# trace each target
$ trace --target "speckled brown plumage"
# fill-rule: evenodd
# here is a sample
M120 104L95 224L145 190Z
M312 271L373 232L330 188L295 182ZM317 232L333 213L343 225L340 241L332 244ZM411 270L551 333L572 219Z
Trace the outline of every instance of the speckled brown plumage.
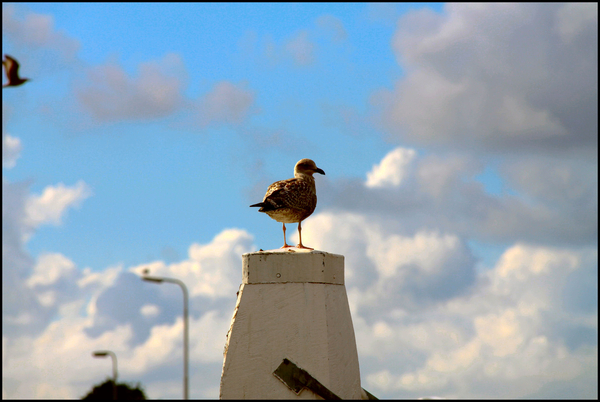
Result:
M283 248L292 246L287 245L285 235L285 223L294 223L298 222L298 227L300 242L297 247L302 248L309 248L302 245L301 236L301 222L312 214L316 207L317 201L315 181L312 175L315 173L326 174L323 170L318 168L312 159L302 159L296 165L294 171L294 178L278 181L269 186L262 202L257 204L251 205L251 207L260 207L259 212L263 212L269 215L273 219L283 224L284 240L284 244Z

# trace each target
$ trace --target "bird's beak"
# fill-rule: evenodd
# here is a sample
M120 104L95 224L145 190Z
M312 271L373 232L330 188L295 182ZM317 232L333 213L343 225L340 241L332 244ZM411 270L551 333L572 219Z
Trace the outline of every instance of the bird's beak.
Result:
M325 175L325 173L322 169L318 168L316 168L315 171L315 173L319 173L323 175Z

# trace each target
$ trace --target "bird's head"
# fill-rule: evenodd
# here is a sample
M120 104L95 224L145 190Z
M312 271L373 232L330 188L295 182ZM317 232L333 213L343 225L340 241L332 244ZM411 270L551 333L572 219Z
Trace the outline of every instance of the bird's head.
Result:
M299 175L307 175L312 176L315 172L320 174L325 175L324 171L316 166L315 162L310 159L305 159L299 160L295 166L294 172L295 178Z

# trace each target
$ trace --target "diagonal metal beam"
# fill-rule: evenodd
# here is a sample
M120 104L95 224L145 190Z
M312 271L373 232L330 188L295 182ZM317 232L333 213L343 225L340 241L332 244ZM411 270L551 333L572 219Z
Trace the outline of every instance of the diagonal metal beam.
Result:
M273 375L283 382L289 388L298 395L299 395L304 388L309 389L317 395L327 400L340 400L341 398L331 391L317 380L305 370L299 367L288 359L284 357L283 361L273 373Z

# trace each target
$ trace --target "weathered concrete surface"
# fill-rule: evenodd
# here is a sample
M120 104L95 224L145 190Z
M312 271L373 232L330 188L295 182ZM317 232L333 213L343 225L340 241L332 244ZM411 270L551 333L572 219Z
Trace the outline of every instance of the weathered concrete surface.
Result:
M277 250L265 252L243 254L243 284L280 283L319 283L344 285L344 256L317 251L298 253L292 256L293 251L282 252Z
M243 270L244 274L226 343L220 394L221 399L322 399L305 388L298 397L271 373L287 358L305 370L342 399L361 399L360 377L354 332L343 279L344 261L343 256L317 251L307 252L281 251L243 254Z

